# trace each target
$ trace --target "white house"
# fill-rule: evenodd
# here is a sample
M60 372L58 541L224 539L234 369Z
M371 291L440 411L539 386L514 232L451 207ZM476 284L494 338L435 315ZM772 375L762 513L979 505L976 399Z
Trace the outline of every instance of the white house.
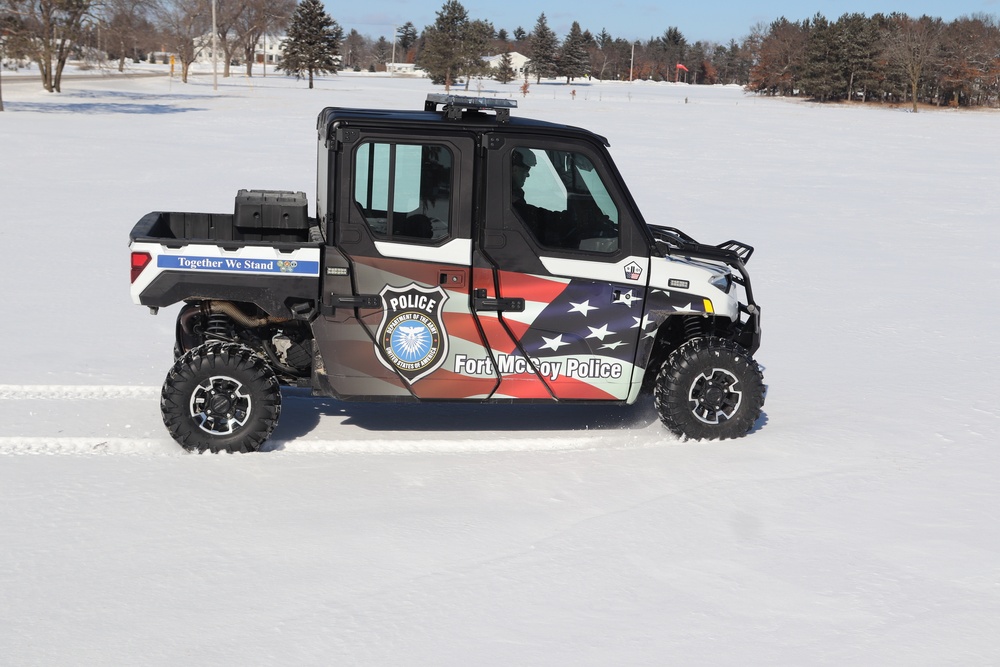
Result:
M522 78L525 74L525 68L530 59L520 53L511 51L509 53L512 69L514 70L516 78ZM502 60L503 54L486 57L484 60L491 69L495 69L499 67Z
M268 65L276 65L280 63L282 59L284 47L284 43L287 38L287 35L275 36L264 35L258 43L255 53L255 59L256 63L262 63Z
M255 48L254 60L255 64L264 64L268 66L275 66L281 62L283 54L284 43L287 37L285 35L275 36L264 35L258 42ZM200 49L195 62L210 64L212 60L212 37L210 33L194 39L195 48ZM232 57L235 64L242 64L244 54L241 48L233 50ZM219 44L218 58L220 63L223 61L224 55L221 44Z
M420 69L414 63L402 63L390 62L385 64L386 72L394 75L420 77L425 77L427 73Z

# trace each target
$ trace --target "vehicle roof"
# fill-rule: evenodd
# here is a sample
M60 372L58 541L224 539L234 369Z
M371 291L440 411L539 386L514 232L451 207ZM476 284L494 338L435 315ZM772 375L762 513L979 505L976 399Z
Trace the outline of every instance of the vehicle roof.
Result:
M509 119L501 120L499 115L477 110L465 110L459 118L452 118L444 111L436 111L363 108L327 107L318 115L317 126L321 139L325 140L330 134L334 125L416 129L436 131L466 131L475 133L492 132L512 132L541 133L553 136L573 136L598 142L606 146L610 145L605 137L580 127L521 117L511 114Z

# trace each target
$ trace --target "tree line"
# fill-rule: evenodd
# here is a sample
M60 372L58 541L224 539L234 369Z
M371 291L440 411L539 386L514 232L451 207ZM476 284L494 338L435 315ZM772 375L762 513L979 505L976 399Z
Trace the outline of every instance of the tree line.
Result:
M783 18L765 27L757 26L743 44L751 63L746 84L749 90L771 95L802 95L821 101L850 100L890 102L910 101L915 111L920 103L955 106L995 106L1000 104L1000 28L995 17L983 15L959 18L949 23L929 16L914 18L904 14L876 14L870 17L855 12L831 21L820 15L793 23Z
M690 43L677 27L668 27L663 34L636 42L613 37L604 30L595 35L574 23L562 42L550 30L543 12L529 34L519 27L510 37L504 30L493 32L489 22L470 20L457 0L449 0L438 14L437 22L422 34L415 60L442 83L450 83L454 75L469 77L489 73L497 79L509 80L503 66L485 71L475 54L518 51L530 58L529 71L536 79L586 76L598 79L676 81L694 84L736 84L764 95L802 96L824 102L846 100L908 103L959 106L1000 106L1000 28L995 17L982 14L947 21L927 16L914 18L902 13L867 15L849 12L833 22L821 14L796 22L782 18L752 27L747 37L724 44L700 41ZM460 56L454 54L462 45L473 50Z
M849 100L961 106L1000 106L1000 28L994 16L974 15L949 22L926 16L914 18L902 13L866 15L852 12L832 21L819 14L797 22L783 18L751 27L746 37L723 44L706 41L689 42L679 28L670 26L660 35L634 41L582 29L577 21L561 39L549 26L544 12L538 16L530 32L519 26L510 33L486 20L472 18L459 0L447 0L436 14L436 21L419 32L412 22L405 22L390 39L368 37L353 29L345 32L316 0L216 0L217 39L225 77L232 63L240 62L252 76L256 46L263 35L288 35L286 71L301 77L341 68L378 71L392 61L414 63L445 87L486 75L507 83L516 77L509 54L517 51L530 59L524 80L573 79L680 81L692 84L737 84L764 95L804 96L821 101ZM87 59L88 53L108 54L123 70L127 60L139 60L154 52L170 51L180 61L184 81L212 29L211 4L208 0L0 0L0 56L36 61L46 90L59 92L62 72L69 58ZM499 56L499 62L488 68L486 57Z
M88 62L112 60L122 72L127 61L139 62L156 53L172 53L181 66L181 74L186 82L189 67L208 43L212 30L212 2L208 0L0 0L0 56L5 61L33 61L38 67L44 89L59 93L64 69L70 59ZM263 35L280 33L285 29L296 6L295 0L215 0L218 51L227 77L231 63L242 62L250 75L257 45Z

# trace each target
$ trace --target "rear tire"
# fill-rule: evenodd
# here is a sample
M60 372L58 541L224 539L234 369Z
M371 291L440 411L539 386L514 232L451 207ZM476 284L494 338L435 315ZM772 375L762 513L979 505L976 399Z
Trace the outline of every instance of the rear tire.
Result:
M186 450L203 452L251 452L259 450L276 426L281 406L280 384L270 366L250 348L240 344L214 341L193 348L178 359L168 374L161 393L161 410L164 423L171 436Z
M674 351L664 363L658 375L654 389L654 402L661 421L672 432L680 436L700 440L739 438L749 432L759 417L764 401L764 386L762 372L747 350L727 339L709 337L695 339L684 344Z

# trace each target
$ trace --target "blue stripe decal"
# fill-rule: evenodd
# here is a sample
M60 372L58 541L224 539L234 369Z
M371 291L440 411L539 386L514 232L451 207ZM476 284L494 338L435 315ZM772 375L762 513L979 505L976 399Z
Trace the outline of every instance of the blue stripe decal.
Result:
M157 267L165 269L176 269L194 271L212 271L266 274L308 275L313 276L319 275L319 261L244 258L231 258L209 257L166 255L159 255L157 259Z

